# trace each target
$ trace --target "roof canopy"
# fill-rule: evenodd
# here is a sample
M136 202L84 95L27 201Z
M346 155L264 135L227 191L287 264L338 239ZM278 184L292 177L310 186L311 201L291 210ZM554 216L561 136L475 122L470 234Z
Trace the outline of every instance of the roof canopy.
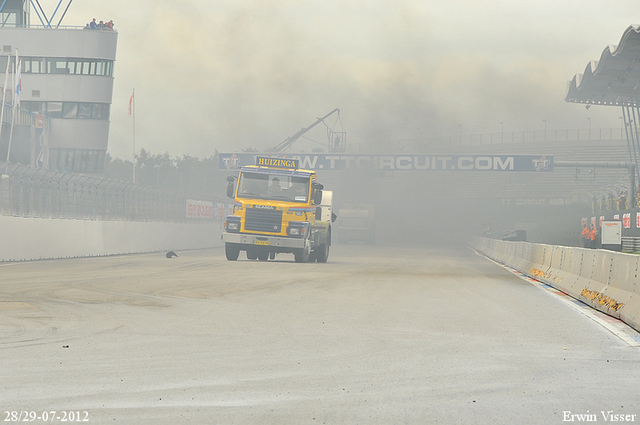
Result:
M576 74L570 82L565 101L570 102L601 105L634 106L640 105L640 25L631 25L624 32L618 46L611 45L604 49L599 61L590 61L583 74Z

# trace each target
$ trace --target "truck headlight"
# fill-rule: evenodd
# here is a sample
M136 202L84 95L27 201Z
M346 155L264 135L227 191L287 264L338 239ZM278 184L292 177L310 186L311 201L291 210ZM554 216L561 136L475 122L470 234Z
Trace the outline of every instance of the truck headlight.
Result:
M307 233L309 227L309 223L307 222L291 221L287 230L287 235L294 237L305 237Z
M225 225L225 229L229 232L240 232L241 218L237 216L227 216L227 219Z

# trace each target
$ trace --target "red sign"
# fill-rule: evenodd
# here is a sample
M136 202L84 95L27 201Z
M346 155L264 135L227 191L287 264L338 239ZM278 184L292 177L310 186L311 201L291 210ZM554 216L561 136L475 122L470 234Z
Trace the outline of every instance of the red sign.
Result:
M187 200L187 209L186 213L188 218L213 218L213 212L214 210L212 202L205 201L191 200Z
M220 220L224 218L224 204L222 203L217 203L217 219L219 219Z

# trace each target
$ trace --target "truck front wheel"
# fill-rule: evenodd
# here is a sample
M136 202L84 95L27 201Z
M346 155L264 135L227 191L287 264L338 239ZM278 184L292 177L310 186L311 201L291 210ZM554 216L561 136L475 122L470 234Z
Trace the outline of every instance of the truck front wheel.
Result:
M309 261L310 251L310 244L308 240L305 241L305 245L303 248L295 250L294 253L295 261L299 263L305 263Z
M231 261L235 261L238 259L239 255L240 249L236 244L230 243L226 242L228 243L225 243L225 252L227 260Z

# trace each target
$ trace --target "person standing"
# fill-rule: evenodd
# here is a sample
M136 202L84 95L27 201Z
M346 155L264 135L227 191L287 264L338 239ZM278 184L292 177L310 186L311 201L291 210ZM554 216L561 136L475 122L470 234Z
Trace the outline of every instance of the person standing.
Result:
M590 238L590 231L586 223L583 224L582 235L583 247L586 248L590 247L589 246Z
M590 248L591 248L595 249L596 247L595 241L596 237L596 229L595 225L591 224L591 229L589 233L589 242Z

